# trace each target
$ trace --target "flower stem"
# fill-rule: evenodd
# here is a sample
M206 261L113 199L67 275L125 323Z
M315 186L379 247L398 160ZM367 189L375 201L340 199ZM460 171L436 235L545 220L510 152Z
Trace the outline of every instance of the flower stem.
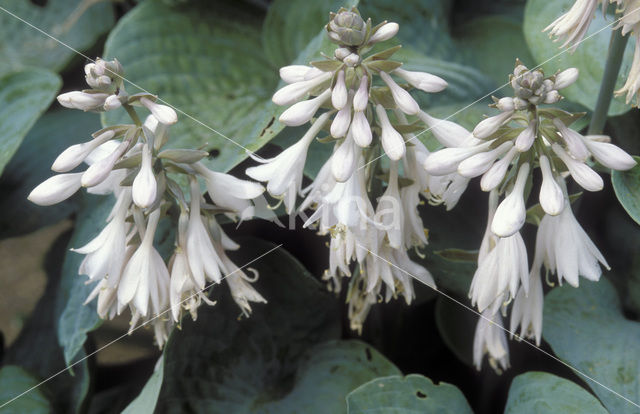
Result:
M605 125L616 82L622 61L625 49L629 36L621 36L621 30L613 30L611 36L607 59L602 81L593 115L588 130L588 134L593 135L602 133Z
M124 104L123 106L131 118L134 122L136 126L140 127L142 124L135 110L132 106L128 104Z

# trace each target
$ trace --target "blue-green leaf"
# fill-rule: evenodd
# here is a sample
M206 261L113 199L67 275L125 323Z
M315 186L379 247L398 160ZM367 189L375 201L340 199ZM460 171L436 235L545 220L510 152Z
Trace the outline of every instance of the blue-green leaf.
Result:
M453 385L446 383L434 384L429 378L415 374L404 377L400 376L393 376L375 379L357 388L347 396L348 414L372 414L377 413L412 414L420 413L425 414L437 413L442 414L459 414L472 413L470 406L461 391Z
M636 223L640 224L640 157L636 156L634 158L638 164L630 170L626 171L612 171L611 179L615 193L620 203L630 216Z
M27 390L38 385L39 381L21 367L12 365L6 365L0 369L0 412L3 414L22 414L26 413L33 414L47 414L52 412L51 405L41 390L37 388L4 406L8 402L22 393Z
M544 372L528 372L515 377L511 384L504 414L548 413L563 414L583 413L598 414L607 414L608 412L596 398L578 385L566 379Z

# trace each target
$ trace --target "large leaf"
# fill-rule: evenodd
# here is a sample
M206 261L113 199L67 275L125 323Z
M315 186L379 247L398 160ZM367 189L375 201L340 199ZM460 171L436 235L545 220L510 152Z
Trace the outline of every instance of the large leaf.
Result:
M476 67L485 73L498 85L502 85L508 82L508 74L512 72L516 56L524 62L533 62L532 58L522 32L522 22L512 17L504 16L489 16L475 19L462 26L457 30L455 39L459 46L470 54L474 60Z
M130 403L122 413L123 414L140 414L146 412L153 413L155 409L158 397L162 384L164 372L164 356L162 356L157 363L153 373L136 399Z
M0 73L20 69L26 66L34 66L47 68L53 71L60 71L76 54L71 48L82 51L92 46L100 35L108 30L113 24L114 19L113 6L108 2L90 2L82 0L48 0L42 5L36 5L35 1L0 0L0 6L17 16L17 18L4 11L0 11ZM66 47L36 29L39 29L66 44Z
M264 256L250 265L260 272L260 279L254 285L267 301L267 305L255 304L250 318L238 320L239 310L225 286L214 287L212 297L218 302L214 307L200 307L197 323L184 319L182 330L174 332L165 349L164 380L157 407L162 412L214 410L208 412L254 412L259 409L268 412L269 404L274 404L292 391L293 383L289 381L296 372L299 358L315 344L338 336L340 331L338 311L339 304L295 259L281 248ZM242 248L233 259L240 266L273 249L272 244L253 239L241 241Z
M580 71L580 76L577 82L569 88L562 90L562 95L568 99L581 104L592 110L594 109L603 75L611 32L610 28L603 30L593 37L587 38L613 21L611 16L605 19L599 11L592 22L583 42L573 54L557 48L560 43L555 43L549 39L548 32L544 33L541 31L570 8L574 0L529 0L526 5L524 23L524 35L535 62L523 62L530 67L545 62L543 68L547 74L570 67L577 67ZM616 84L616 89L622 87L631 66L633 51L633 42L629 42ZM608 115L622 114L631 108L624 103L624 97L619 97L612 100Z
M25 137L24 142L10 162L0 180L0 190L3 195L0 201L0 209L3 213L0 219L0 236L9 237L33 231L41 227L52 224L68 216L77 210L77 204L75 198L67 200L56 205L44 207L36 205L26 199L30 191L53 174L50 167L57 156L68 146L91 139L90 134L100 128L99 116L96 114L70 110L56 110L44 114Z
M470 333L474 332L478 319L476 315L448 298L440 297L436 301L435 314L436 325L443 341L459 360L470 366L473 366L472 351L472 343Z
M49 106L60 86L60 78L50 71L35 69L27 69L27 70L0 75L0 131L0 174L19 147L24 137L45 109Z
M635 403L640 403L640 385L638 378L640 367L640 323L627 320L621 312L620 303L614 288L608 280L602 279L598 282L592 282L582 279L579 289L566 285L552 290L545 298L544 317L544 336L556 355L572 366L588 375L597 381ZM585 378L585 380L611 413L629 413L638 411L638 407L627 401L601 385Z
M347 396L348 414L370 414L379 413L412 414L416 413L427 414L435 413L442 414L450 413L455 414L473 413L461 391L453 385L446 383L434 384L429 378L415 374L404 377L400 376L392 376L384 378L378 378L363 385L353 391Z
M47 414L51 412L52 408L49 402L43 393L37 388L17 399L9 403L8 402L26 390L38 385L39 381L26 371L20 367L11 365L6 365L0 369L0 412L3 414L21 414L25 413L36 414L42 413Z
M58 340L64 351L64 358L67 364L72 362L85 343L87 333L97 328L102 322L97 313L95 300L86 305L82 305L95 286L95 284L86 284L87 277L77 273L84 256L74 252L68 251L65 256L62 271L61 290L58 302L57 313L60 317L58 324ZM71 248L78 248L92 240L106 225L105 221L115 200L112 196L83 195L81 208L69 246Z
M569 414L576 413L605 414L609 413L596 398L578 385L566 379L544 372L527 372L514 378L509 390L508 399L504 414L539 413Z
M203 147L208 151L219 152L219 156L208 161L209 165L218 170L228 170L247 157L244 147L253 151L265 144L276 133L267 129L277 108L269 100L277 85L277 69L267 58L262 47L259 17L234 2L193 2L173 8L158 0L151 0L140 4L119 21L106 42L105 57L116 57L122 62L127 78L179 109L179 121L171 130L172 137L168 146L196 148ZM114 111L104 116L104 123L109 125L127 118L123 111ZM141 92L135 87L127 83L126 88L131 93ZM224 138L210 128L228 137Z
M630 170L626 171L618 171L614 170L611 177L614 190L619 201L629 215L636 223L640 224L640 157L634 157L634 158L638 164Z

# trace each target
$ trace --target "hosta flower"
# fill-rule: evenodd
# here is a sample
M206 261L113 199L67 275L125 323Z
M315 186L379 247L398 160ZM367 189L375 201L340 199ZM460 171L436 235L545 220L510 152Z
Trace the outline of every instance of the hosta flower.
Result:
M513 338L515 332L520 326L520 338L534 338L539 347L542 335L542 326L544 297L540 272L541 265L540 260L534 260L530 275L528 292L521 286L514 300L513 307L511 312L510 323L511 337Z
M571 45L570 50L575 50L585 35L598 7L604 0L577 0L569 11L558 18L543 30L549 32L551 36L563 41L562 48ZM605 0L603 6L606 7L607 0Z
M504 333L502 318L499 313L492 313L487 311L482 313L478 321L475 332L473 346L473 356L474 364L477 370L481 369L483 358L486 353L488 355L490 364L495 371L506 370L509 366L509 357L508 346L505 331Z
M29 194L28 199L33 202L40 205L45 206L53 205L65 200L71 196L81 188L81 178L83 173L69 173L67 174L60 174L52 177L40 184Z

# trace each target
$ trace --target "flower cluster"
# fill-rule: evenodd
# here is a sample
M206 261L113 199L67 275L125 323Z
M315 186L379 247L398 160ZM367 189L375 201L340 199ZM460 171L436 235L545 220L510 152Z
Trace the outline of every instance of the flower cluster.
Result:
M52 169L59 173L40 184L29 195L30 201L42 205L51 205L67 199L83 186L92 194L113 194L116 200L103 230L92 241L72 251L85 255L78 271L96 285L86 302L97 298L97 312L101 318L113 318L128 307L132 315L131 330L139 323L152 324L158 346L163 345L173 324L179 323L184 309L189 311L194 320L201 301L213 304L206 296L207 282L218 283L225 279L234 299L246 315L252 310L248 302L265 302L264 298L248 283L255 279L248 276L229 259L225 251L240 248L223 232L214 215L222 213L232 218L246 219L254 214L253 199L261 195L265 189L261 185L208 169L201 161L208 154L204 151L189 149L163 149L169 138L169 127L177 122L177 115L171 107L156 103L157 98L147 93L127 95L122 80L122 66L116 61L98 60L85 66L86 79L91 89L66 93L59 96L58 100L63 106L89 111L107 111L122 107L128 112L134 123L109 126L94 133L92 140L69 147L54 161ZM154 237L163 216L178 222L175 248L167 264L154 245ZM143 106L151 112L142 124L133 106ZM180 174L190 186L187 198L175 179ZM198 180L204 181L213 206L204 200ZM70 173L84 162L90 166L84 171ZM172 317L165 316L170 307Z
M558 91L576 81L579 73L574 67L546 78L541 70L528 70L519 60L510 80L515 96L496 99L493 105L500 113L485 119L476 126L471 137L461 146L445 148L430 155L423 164L430 175L445 175L455 171L467 178L482 176L480 183L482 190L490 192L488 225L478 254L478 268L474 275L469 296L484 318L501 325L500 309L504 313L512 300L511 331L520 328L521 336L534 338L538 344L541 338L543 295L541 279L542 266L557 275L560 285L564 280L577 288L580 275L594 281L599 279L601 272L600 264L608 268L606 261L573 216L565 180L569 176L586 191L600 191L603 187L603 179L590 166L592 158L607 168L626 171L635 165L633 158L612 143L608 136L584 136L568 127L581 116L543 105L557 102L561 98ZM508 367L508 354L501 330L482 319L476 331L474 358L476 366L480 367L484 351L489 352L492 365ZM526 201L532 189L533 169L539 167L542 178L538 198L543 214L539 221L533 264L530 269L525 244L519 232L527 219Z
M307 65L293 65L280 68L280 76L288 85L274 93L273 103L288 107L278 119L287 126L299 126L311 121L311 126L298 142L271 160L256 159L263 164L246 170L250 177L266 183L267 190L272 196L283 200L288 213L310 209L315 210L305 223L305 227L314 226L321 235L330 235L329 268L323 277L333 282L333 289L340 290L342 276L351 276L348 301L352 329L360 330L372 304L402 295L409 304L414 296L411 278L400 269L405 269L431 287L435 283L427 270L410 259L407 250L427 244L427 237L417 210L421 195L433 203L444 203L450 208L454 206L469 181L455 172L443 177L429 177L421 165L430 153L415 137L413 132L424 129L420 119L429 125L438 125L434 133L449 144L450 132L461 130L455 123L435 119L423 111L409 92L413 88L430 93L442 91L448 85L442 78L426 73L403 70L401 63L390 59L400 46L367 55L373 46L394 37L399 29L398 23L384 22L372 28L370 19L365 21L355 8L331 14L331 20L326 27L329 38L337 45L333 57ZM302 190L303 171L309 146L325 128L330 134L319 139L334 144L333 153L323 165L312 184ZM298 194L306 197L296 210L295 204ZM381 160L384 154L390 159L386 165ZM358 265L352 275L354 261Z
M569 46L571 51L575 50L584 37L591 23L600 4L604 14L608 5L615 3L619 20L614 30L620 29L623 36L631 32L635 37L635 51L632 66L628 74L626 82L622 88L616 91L616 95L626 95L626 103L628 104L635 98L635 106L640 106L640 4L637 0L577 0L568 12L559 17L544 30L549 31L550 35L558 40L563 40L562 48Z

